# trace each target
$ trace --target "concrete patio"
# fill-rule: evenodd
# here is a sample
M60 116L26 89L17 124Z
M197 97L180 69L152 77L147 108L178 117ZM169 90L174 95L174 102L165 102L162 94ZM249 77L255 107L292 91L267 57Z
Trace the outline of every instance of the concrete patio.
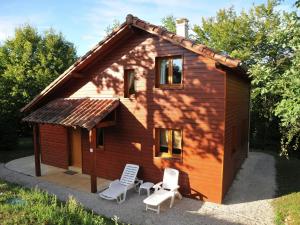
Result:
M72 188L81 191L90 192L90 176L88 175L78 173L71 175L65 173L66 170L61 168L55 167L49 165L41 164L41 174L42 176L37 179L39 179L47 181L66 187ZM8 169L27 175L31 176L35 176L35 169L34 156L30 156L18 159L9 162L5 165ZM100 191L108 187L108 185L112 181L101 178L97 178L97 190Z
M89 182L89 177L83 176L77 174L77 178L82 180L81 185L77 185L76 182L71 185L70 181L63 183L60 181L71 177L75 179L75 175L71 176L63 173L64 171L56 168L42 165L42 177L33 177L34 161L32 157L21 158L10 162L5 165L0 163L0 179L19 184L28 187L36 187L54 194L61 200L67 200L70 195L74 196L78 201L88 208L99 214L109 217L117 217L120 221L133 224L170 224L174 225L185 224L273 224L274 213L270 204L275 193L276 187L275 159L271 156L263 153L251 152L248 158L243 165L225 199L225 204L221 205L184 198L180 201L176 201L172 209L168 208L168 201L163 205L161 214L158 215L152 212L146 212L145 207L142 201L147 196L143 195L139 196L135 191L130 191L125 202L119 205L114 201L108 201L100 199L97 194L89 193L86 188L85 177ZM98 191L107 186L109 181L105 180L98 180ZM55 177L59 177L59 183Z

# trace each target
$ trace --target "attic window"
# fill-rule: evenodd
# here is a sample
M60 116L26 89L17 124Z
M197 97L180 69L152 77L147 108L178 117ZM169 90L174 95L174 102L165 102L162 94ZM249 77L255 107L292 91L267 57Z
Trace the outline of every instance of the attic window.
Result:
M156 58L156 87L165 88L174 88L178 87L181 88L183 83L183 63L182 56L169 56L167 57L160 57Z
M127 98L128 98L134 95L136 91L135 88L135 73L133 69L129 69L124 71L124 97Z

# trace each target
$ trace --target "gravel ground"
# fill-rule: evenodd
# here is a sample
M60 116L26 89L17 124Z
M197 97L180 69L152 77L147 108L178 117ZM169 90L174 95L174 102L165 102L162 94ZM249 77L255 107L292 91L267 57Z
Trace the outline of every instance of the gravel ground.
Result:
M127 196L127 200L123 204L119 205L114 201L108 201L100 199L97 194L88 193L79 191L48 182L44 180L7 169L4 164L0 164L0 178L7 181L20 184L27 187L36 187L57 195L60 200L67 200L70 195L73 196L86 207L97 213L110 217L118 217L120 221L133 224L170 224L174 225L189 224L207 224L211 225L218 224L273 224L273 219L274 215L270 203L276 191L275 170L275 160L273 156L263 153L251 152L248 158L243 165L225 199L225 203L222 205L194 200L186 198L180 201L178 199L171 210L167 207L169 202L163 205L161 214L158 215L152 212L146 212L142 200L147 196L143 195L139 196L136 192L130 191Z

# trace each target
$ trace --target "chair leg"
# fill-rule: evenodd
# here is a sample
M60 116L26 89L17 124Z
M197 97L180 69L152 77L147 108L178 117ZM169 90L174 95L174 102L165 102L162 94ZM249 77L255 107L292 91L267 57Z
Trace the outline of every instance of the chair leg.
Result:
M160 205L158 205L157 214L160 214Z
M182 196L178 190L176 193L176 194L181 201L182 197Z
M170 207L171 209L174 203L175 196L176 196L174 192L171 198Z
M126 199L126 192L122 194L118 197L117 198L118 205L119 204L123 203Z

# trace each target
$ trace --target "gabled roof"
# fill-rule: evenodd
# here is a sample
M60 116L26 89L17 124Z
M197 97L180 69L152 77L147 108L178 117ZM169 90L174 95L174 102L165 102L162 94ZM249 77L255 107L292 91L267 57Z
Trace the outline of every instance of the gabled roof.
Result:
M23 119L23 121L37 123L41 123L61 125L65 126L80 127L85 128L89 130L95 126L111 112L119 105L119 99L109 98L69 98L60 98L50 102L44 106L36 110Z
M26 106L21 109L22 112L29 110L57 87L74 76L81 70L97 56L103 52L114 40L117 41L119 40L122 33L125 33L133 27L140 29L157 36L176 45L180 46L189 50L193 52L212 59L226 67L233 69L238 69L241 71L245 71L244 67L241 64L240 60L231 58L231 57L220 54L204 45L198 44L191 40L177 35L173 33L168 31L164 27L153 25L130 14L126 16L126 21L122 24L115 30L103 40L100 42L89 51L85 55L81 57L61 75L51 83L39 94L30 102Z

